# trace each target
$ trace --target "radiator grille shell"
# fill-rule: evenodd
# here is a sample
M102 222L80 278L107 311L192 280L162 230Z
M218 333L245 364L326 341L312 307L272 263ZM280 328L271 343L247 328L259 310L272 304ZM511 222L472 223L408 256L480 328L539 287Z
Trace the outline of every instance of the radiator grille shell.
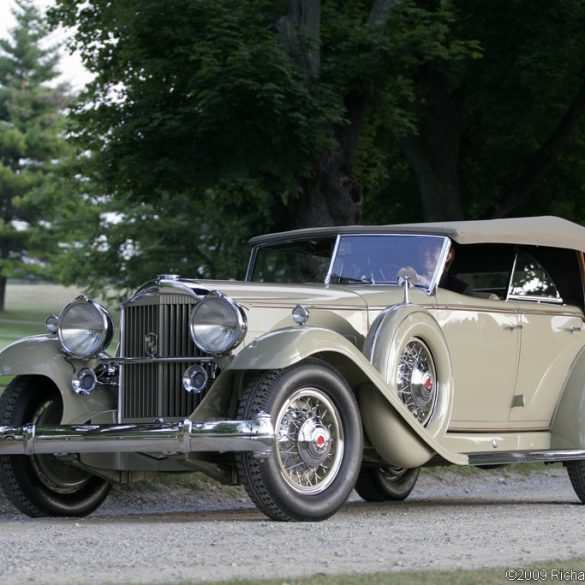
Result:
M155 356L160 358L191 357L200 357L205 355L194 344L189 333L189 321L190 311L198 300L183 293L145 295L123 307L122 322L121 357L146 358L152 350L146 340L147 335L156 340L156 349ZM202 395L186 393L182 384L182 375L184 371L191 362L122 364L121 379L120 421L141 421L159 418L170 419L188 417L202 400Z

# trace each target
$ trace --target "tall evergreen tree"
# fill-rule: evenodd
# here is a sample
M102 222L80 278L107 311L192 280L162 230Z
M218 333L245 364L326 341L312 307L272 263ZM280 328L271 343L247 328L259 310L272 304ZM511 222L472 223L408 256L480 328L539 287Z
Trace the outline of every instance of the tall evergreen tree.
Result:
M32 0L15 0L14 16L17 24L10 32L9 38L0 39L0 310L4 310L7 278L42 274L51 250L56 244L50 215L59 205L62 191L54 183L56 176L55 171L68 146L63 135L65 117L62 112L68 100L68 91L65 85L55 86L59 56L57 46L47 46L47 37L50 31Z

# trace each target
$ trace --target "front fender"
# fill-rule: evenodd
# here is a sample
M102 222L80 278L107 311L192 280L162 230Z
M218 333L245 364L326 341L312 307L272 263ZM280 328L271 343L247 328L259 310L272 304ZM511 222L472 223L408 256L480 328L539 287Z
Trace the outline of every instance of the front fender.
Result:
M291 327L270 332L251 343L234 358L225 370L268 370L285 368L317 354L342 370L347 379L360 395L360 404L363 396L372 397L365 402L378 405L378 409L369 409L365 416L375 416L374 426L392 427L392 445L381 454L390 464L408 467L415 467L423 464L433 457L435 453L450 463L468 464L467 456L447 451L412 415L405 405L361 351L345 338L337 333L330 330L314 327Z
M87 421L94 416L115 409L114 400L111 390L99 387L89 396L78 396L72 390L72 381L77 371L83 367L92 367L88 363L81 360L67 359L63 353L56 337L48 335L37 335L20 340L4 348L0 353L0 376L38 376L50 379L58 389L62 397L63 405L63 413L62 424L68 424Z

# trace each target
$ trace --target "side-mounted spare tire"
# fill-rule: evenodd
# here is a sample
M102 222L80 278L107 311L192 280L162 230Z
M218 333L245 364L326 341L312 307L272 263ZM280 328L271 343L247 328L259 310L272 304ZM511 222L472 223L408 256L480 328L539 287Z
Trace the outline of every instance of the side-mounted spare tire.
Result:
M386 381L389 393L399 399L409 412L404 414L391 404L387 396L371 385L366 385L360 390L359 397L366 434L383 461L392 467L410 469L423 465L433 456L433 452L411 427L420 424L433 439L439 440L444 436L449 424L452 406L453 390L451 362L446 340L437 322L428 311L416 305L397 305L382 312L372 326L364 345L364 353ZM413 418L405 420L408 415Z
M250 497L261 511L271 518L277 520L317 521L330 517L343 505L354 487L360 468L362 452L362 426L358 408L354 394L339 372L324 362L314 359L308 359L285 369L265 372L246 389L239 404L238 419L248 420L261 413L269 413L275 432L275 441L270 457L260 459L249 453L238 455L238 466L240 477Z
M106 498L111 486L108 482L85 471L63 462L53 455L0 455L0 486L8 499L22 512L30 517L55 516L84 516L96 510ZM31 423L41 425L60 425L63 410L61 397L57 389L48 379L38 376L22 376L13 380L0 396L0 426L20 426Z

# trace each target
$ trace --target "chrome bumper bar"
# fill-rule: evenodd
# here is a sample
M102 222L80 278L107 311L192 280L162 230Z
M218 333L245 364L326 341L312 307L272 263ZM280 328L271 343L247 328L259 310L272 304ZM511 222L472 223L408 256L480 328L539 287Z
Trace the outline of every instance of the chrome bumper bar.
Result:
M260 414L254 420L240 421L220 421L194 422L188 419L175 423L151 423L139 424L36 426L32 424L19 427L0 426L0 455L68 454L73 453L114 453L125 452L148 453L166 453L170 454L200 452L255 452L260 456L269 454L274 440L274 431L269 415Z

